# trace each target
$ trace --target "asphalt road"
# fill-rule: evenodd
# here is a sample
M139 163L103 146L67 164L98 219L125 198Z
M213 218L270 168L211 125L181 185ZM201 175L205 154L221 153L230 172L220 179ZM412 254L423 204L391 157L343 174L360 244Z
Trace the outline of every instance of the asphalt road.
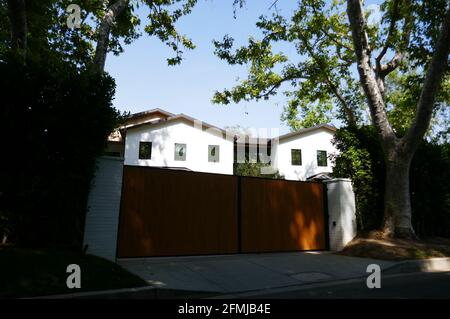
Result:
M294 298L358 298L415 298L450 299L450 272L442 273L418 273L392 276L381 276L381 287L371 289L367 288L365 279L360 281L314 288L294 290L282 292L272 293L257 296L257 298L281 298L285 299Z

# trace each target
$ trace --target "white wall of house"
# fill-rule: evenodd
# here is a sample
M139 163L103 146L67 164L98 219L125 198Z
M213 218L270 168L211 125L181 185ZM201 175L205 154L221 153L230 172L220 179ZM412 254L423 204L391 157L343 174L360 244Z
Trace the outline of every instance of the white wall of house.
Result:
M168 167L181 167L190 169L194 171L227 174L233 174L233 141L221 137L217 130L215 134L194 126L193 124L179 120L153 125L144 125L128 129L126 134L125 147L125 157L124 161L125 165ZM139 142L152 142L152 150L151 159L147 160L139 159ZM186 161L179 161L175 160L175 143L187 144ZM208 145L219 145L219 162L208 162Z
M333 136L334 136L333 132L325 128L321 128L319 129L307 132L284 139L280 140L278 145L272 145L272 149L274 156L274 165L285 178L289 180L304 180L313 175L324 172L332 172L332 165L329 155L337 152L332 143ZM292 165L291 158L291 149L300 149L302 156L302 165L300 166ZM317 150L322 150L327 151L327 166L318 166L317 159Z

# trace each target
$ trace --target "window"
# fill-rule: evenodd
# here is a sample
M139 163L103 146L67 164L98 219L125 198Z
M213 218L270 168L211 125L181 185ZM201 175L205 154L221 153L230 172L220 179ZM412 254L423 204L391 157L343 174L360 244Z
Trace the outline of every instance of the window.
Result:
M151 159L152 143L153 142L140 142L139 145L139 159Z
M296 166L300 166L302 165L302 161L301 150L299 149L291 149L291 165Z
M183 144L175 143L175 150L174 159L177 161L185 161L186 159L186 148L187 150L186 144Z
M317 165L320 166L327 166L327 152L322 150L318 150L317 153Z
M219 149L220 151L219 145L208 145L208 161L211 162L219 162Z

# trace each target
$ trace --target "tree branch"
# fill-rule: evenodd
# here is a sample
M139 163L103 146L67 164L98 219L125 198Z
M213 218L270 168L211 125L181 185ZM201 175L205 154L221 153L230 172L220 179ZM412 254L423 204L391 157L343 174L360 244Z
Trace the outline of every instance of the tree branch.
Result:
M111 4L105 11L105 15L100 24L98 28L98 37L94 61L91 69L95 72L103 72L105 65L106 57L108 49L110 32L113 25L117 16L127 7L129 0L118 0Z
M397 21L398 21L398 7L399 1L395 0L393 4L393 10L391 16L390 27L389 25L388 33L385 44L382 50L376 59L376 64L378 69L381 69L381 61L388 49L392 42L393 34L395 30L395 26Z
M367 26L364 15L363 6L360 0L347 0L347 14L349 19L355 50L357 61L357 67L362 85L367 98L372 120L373 123L380 135L382 140L383 146L396 142L396 137L389 123L385 110L385 104L373 70L371 64L371 55L368 40L368 36L365 30Z
M357 126L356 119L350 106L338 88L331 79L328 71L321 60L317 58L315 54L309 44L304 38L300 37L304 43L305 46L309 54L313 59L319 67L322 72L324 76L325 82L332 92L340 102L347 117L348 122L350 126Z
M353 112L350 106L347 102L343 95L341 93L339 89L331 80L328 75L327 73L326 76L326 81L330 89L334 94L336 97L340 102L347 117L348 123L351 127L352 126L356 127L356 120Z
M384 91L384 78L398 67L405 57L405 53L404 52L409 43L411 30L412 16L408 15L404 16L404 28L402 37L399 48L392 59L386 64L381 64L381 60L385 54L388 48L392 45L392 41L393 33L395 30L395 25L399 18L398 7L398 1L395 1L394 6L394 11L385 45L379 55L376 59L376 67L377 75L381 81L383 81L382 85L381 90ZM404 0L405 4L403 10L411 5L409 0Z
M448 61L450 50L450 5L447 9L438 40L436 44L435 50L429 66L417 105L415 118L410 128L404 138L404 141L408 149L415 150L426 132L429 126L437 94L443 77L446 72L448 72Z
M287 81L290 81L298 79L307 79L307 77L302 75L292 75L290 76L286 76L282 78L271 86L270 88L263 93L258 95L256 98L261 99L259 98L264 98L270 96L275 90L281 86L281 84Z

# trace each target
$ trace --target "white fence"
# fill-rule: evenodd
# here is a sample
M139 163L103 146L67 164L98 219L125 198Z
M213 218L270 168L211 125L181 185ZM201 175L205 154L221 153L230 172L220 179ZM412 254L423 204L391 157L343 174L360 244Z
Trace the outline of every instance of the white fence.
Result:
M111 260L115 261L116 257L117 234L119 221L120 201L121 195L123 164L123 158L108 157L104 156L97 159L97 166L98 166L88 200L88 208L85 222L84 241L83 246L87 246L87 253L95 255Z

